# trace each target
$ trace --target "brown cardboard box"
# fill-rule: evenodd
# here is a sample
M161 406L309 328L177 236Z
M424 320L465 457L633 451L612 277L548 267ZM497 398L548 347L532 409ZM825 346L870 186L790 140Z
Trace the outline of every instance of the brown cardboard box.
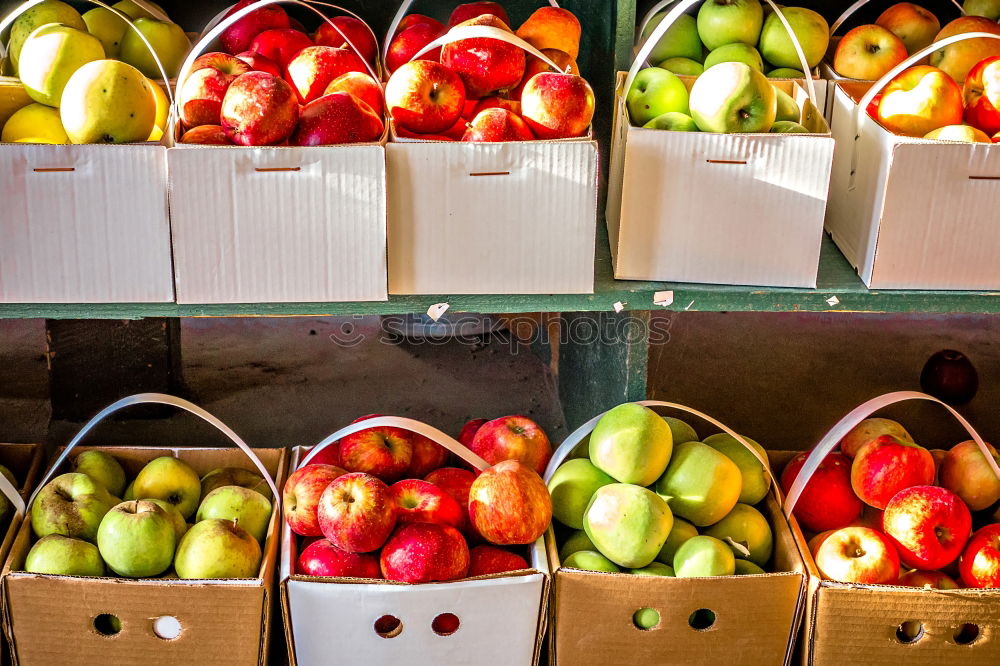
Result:
M9 469L19 483L21 497L26 501L33 490L43 466L44 448L41 444L0 444L0 463ZM21 520L12 520L6 530L0 549L0 559L5 561L20 527Z

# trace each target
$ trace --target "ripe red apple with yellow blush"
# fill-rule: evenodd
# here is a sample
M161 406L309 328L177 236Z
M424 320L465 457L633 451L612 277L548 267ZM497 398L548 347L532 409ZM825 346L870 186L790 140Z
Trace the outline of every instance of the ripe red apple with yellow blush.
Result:
M221 111L221 125L225 128L227 136L233 143L246 146L259 146L280 144L293 133L299 118L299 107L294 91L284 80L264 72L252 71L239 76L230 85L223 100Z
M1000 39L978 37L955 42L932 53L929 58L930 65L941 69L959 84L963 83L968 73L976 63L990 56L1000 55ZM944 26L934 39L935 43L949 36L972 32L982 32L1000 35L1000 25L984 17L978 16L961 16Z
M299 468L288 477L284 485L282 495L282 506L284 517L292 531L303 536L322 536L317 513L320 498L330 483L347 472L343 469L332 465L311 463Z
M526 62L525 53L520 47L501 40L487 37L475 37L456 40L442 47L441 63L459 75L464 82L467 98L480 98L497 91L508 90L516 86L524 76ZM511 34L510 29L504 21L490 14L486 14L464 22L459 26L489 26Z
M231 83L240 75L251 71L251 67L234 56L225 53L213 52L199 56L193 63L191 71L178 92L178 101L181 119L185 127L191 128L203 125L220 125L222 102Z
M577 75L549 72L542 72L532 77L525 86L521 94L522 116L538 139L555 139L579 137L585 135L594 115L595 101L593 90L586 80Z
M551 524L552 510L551 498L543 480L533 469L515 460L505 460L482 472L475 480L470 490L469 511L472 524L487 541L499 545L529 544L538 539Z
M261 55L272 61L283 71L297 54L304 49L314 45L313 41L305 34L298 30L289 28L285 29L273 29L262 32L255 37L247 50Z
M466 577L469 565L469 549L464 537L454 527L428 523L412 523L399 526L382 549L380 563L383 575L388 580L415 583L456 580Z
M962 582L966 587L983 588L1000 588L1000 522L982 527L971 536L959 561L959 574Z
M445 464L448 458L448 450L425 436L414 433L412 437L413 443L413 454L407 476L415 478L422 478L432 471L441 467Z
M324 46L310 46L300 51L287 65L286 78L296 91L301 104L307 104L323 95L329 85L340 76L349 72L367 72L364 61L351 50Z
M456 500L448 493L430 482L418 479L404 479L389 486L397 509L397 519L399 523L434 523L460 528L464 525L465 519L463 510Z
M549 64L533 55L527 53L525 73L519 84L508 93L510 99L520 101L525 85L536 74L544 72L556 72L580 75L579 67L575 59L563 51L555 49L540 49L541 53L559 67L555 71Z
M935 67L921 65L906 69L894 78L883 90L877 111L877 120L891 132L907 136L921 137L938 128L961 123L963 112L962 90L952 77Z
M875 24L887 29L898 37L906 47L908 54L912 54L930 45L940 30L940 24L937 18L933 13L922 7L908 2L899 2L888 8L876 19Z
M908 54L904 43L894 34L888 30L877 25L863 25L852 29L843 36L838 43L833 56L833 68L839 75L854 79L869 80L876 80L906 59Z
M289 17L283 8L277 5L270 5L254 10L228 27L220 36L220 40L225 51L232 54L236 54L247 50L255 37L266 30L275 29L286 29L290 27ZM252 4L258 0L242 0L230 9L226 16L230 16L237 11Z
M549 440L543 429L532 420L523 416L515 415L495 419L484 424L477 430L468 448L492 465L505 460L517 460L532 468L539 475L543 474L552 454L552 448Z
M941 485L955 493L965 502L971 511L982 511L1000 500L1000 480L975 441L969 440L958 444L946 452L939 469L939 480ZM994 447L987 443L987 448L994 461L1000 464L1000 457Z
M899 558L894 546L884 535L870 528L858 527L847 527L836 531L827 537L818 548L815 557L817 567L824 578L842 582L868 584L890 584L895 582L899 575Z
M363 472L378 477L389 484L403 477L409 467L412 457L412 434L408 431L398 428L383 426L360 431L344 437L340 440L340 458L342 466L350 472ZM345 93L337 93L333 95L344 95L351 97ZM369 108L368 112L374 115Z
M863 445L882 435L892 435L904 441L913 442L913 439L903 426L897 422L889 419L876 417L866 419L850 430L839 442L840 452L852 460Z
M865 445L858 453L853 462L851 470L851 483L856 495L865 503L879 509L885 509L890 500L900 491L910 487L933 484L935 473L933 458L927 450L915 444L903 441L891 435L883 435Z
M387 109L395 124L403 128L419 134L436 134L451 128L459 120L465 104L465 88L459 76L447 67L439 63L423 60L416 60L403 65L393 73L386 85L385 96Z
M401 19L392 37L394 37L410 27L420 24L427 24L436 26L442 29L442 34L447 31L447 26L436 19L425 15L417 14L408 14Z
M960 555L971 533L972 521L968 507L957 495L946 489L931 485L922 485L904 489L895 495L886 506L883 516L884 531L896 547L903 565L912 569L934 570L946 566Z
M417 23L397 33L390 43L386 56L386 67L388 72L392 73L408 62L428 44L445 34L447 30L441 23ZM440 61L441 53L441 48L437 47L420 56L419 59L436 62Z
M841 453L832 452L823 460L807 483L793 510L793 514L803 527L809 531L818 532L837 529L848 526L860 516L864 505L854 492L851 483L851 460ZM802 452L790 460L781 473L780 483L784 492L788 493L810 452Z
M566 53L573 58L578 57L581 35L581 26L579 21L573 13L566 9L556 7L546 6L538 9L517 29L516 35L538 49L557 49Z
M276 63L262 55L250 51L246 51L237 55L236 57L250 66L253 71L263 71L278 77L282 77L283 73Z
M335 92L318 98L302 107L298 127L291 139L291 145L302 146L337 145L356 143L368 143L378 141L384 132L384 124L381 118L372 110L370 106L351 94L344 92ZM356 455L352 460L352 464L360 464Z
M337 92L344 92L349 93L368 105L381 118L384 112L384 100L381 86L367 73L351 71L344 74L332 81L323 93L325 95Z
M991 136L1000 132L1000 56L992 56L977 63L969 72L963 86L963 95L965 103L964 121Z
M378 49L378 45L374 35L364 22L352 16L335 16L320 24L313 36L313 41L318 45L327 46L352 50L357 49L361 57L370 63L374 62Z
M320 498L317 511L319 525L323 536L337 548L350 552L372 552L382 547L396 525L396 508L392 493L386 484L372 475L361 473L348 473L334 479L326 488Z
M478 113L470 123L462 138L462 142L495 142L528 141L535 139L527 125L517 114L502 108L489 108Z

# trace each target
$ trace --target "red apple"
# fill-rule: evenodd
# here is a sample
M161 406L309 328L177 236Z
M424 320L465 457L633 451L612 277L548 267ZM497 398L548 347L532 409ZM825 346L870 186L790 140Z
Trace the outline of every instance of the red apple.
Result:
M494 142L529 141L535 139L527 125L517 114L502 108L489 108L477 114L470 124L462 139L465 142Z
M594 93L587 81L577 75L548 72L542 72L532 77L525 86L521 94L522 116L538 139L557 139L584 136L591 123L595 107Z
M901 2L893 5L884 11L876 20L876 24L890 31L902 40L909 55L930 45L941 28L937 18L933 13L922 7L908 2Z
M516 100L506 98L495 95L478 100L468 100L474 105L463 112L463 116L473 120L479 113L488 109L498 108L507 110L515 114L520 115L520 102Z
M969 440L956 445L946 453L938 471L941 485L955 493L965 502L972 511L984 510L1000 500L1000 480L975 442ZM1000 464L1000 459L995 448L988 444L986 445L993 459Z
M339 454L339 442L332 442L309 461L314 464L325 464L341 466ZM304 452L308 455L312 450L312 446Z
M467 421L463 426L457 438L459 442L468 448L470 448L475 435L482 426L488 422L487 419L478 418Z
M956 559L961 553L971 533L972 521L969 509L956 494L946 489L930 485L908 487L894 496L887 505L883 517L884 531L896 547L902 563L909 568L931 570L941 568Z
M443 35L447 30L447 26L436 19L425 15L417 14L410 14L403 17L392 36L394 37L403 31L415 25L422 24L428 24L436 26L440 28Z
M257 35L253 40L248 50L261 55L272 61L284 70L300 51L314 45L311 39L304 33L294 29L289 28L267 30Z
M510 21L506 12L502 6L495 2L487 2L485 1L462 4L456 7L450 16L448 26L452 27L485 14L493 15L509 25Z
M929 64L942 70L959 84L963 83L968 73L974 65L985 58L1000 54L1000 40L983 37L955 42L932 53L929 57ZM938 42L950 36L973 32L985 32L1000 36L1000 26L997 22L981 16L962 16L946 24L935 37L934 41Z
M459 119L465 102L465 88L459 76L447 67L435 62L420 60L406 63L394 72L386 85L385 94L387 109L393 120L400 127L420 134L435 134L451 128Z
M447 29L439 23L418 23L399 32L390 43L386 56L386 67L389 73L392 73L408 62L428 44L445 34ZM438 47L420 56L420 60L439 62L442 48Z
M897 584L903 586L925 588L929 589L950 590L959 588L958 584L948 575L939 571L928 571L914 570L908 572L899 578Z
M202 125L219 125L222 101L231 83L240 75L250 71L250 66L232 55L216 52L201 55L194 61L190 75L186 78L178 94L181 119L186 128L190 128Z
M548 48L550 49L540 49L543 55L547 56L553 63L559 66L559 70L554 70L544 61L530 54L527 54L525 73L520 83L508 93L511 100L520 101L525 85L537 73L557 71L563 73L580 75L579 66L573 57L561 50ZM519 108L514 110L520 113Z
M323 95L328 86L336 79L348 72L367 72L364 61L350 50L325 46L311 46L300 51L287 66L286 79L294 88L302 104L307 104Z
M443 447L427 437L413 433L413 453L410 466L407 473L408 477L422 478L432 471L441 467L447 462L449 451Z
M476 37L457 40L442 47L441 63L456 72L462 78L468 98L481 98L493 92L514 88L522 79L525 71L526 60L524 51L519 47L497 39ZM459 26L490 26L507 32L511 32L505 22L493 15L487 14L464 22Z
M400 526L391 536L382 551L380 561L382 572L386 579L410 583L420 583L455 580L466 577L469 564L469 549L463 536L454 527L428 523L413 523Z
M906 442L891 435L882 435L861 448L853 462L851 470L851 483L856 495L865 503L879 509L885 509L890 500L900 491L915 486L932 485L935 474L934 461L929 451L913 443Z
M883 90L877 113L878 122L891 132L907 136L922 137L937 128L961 123L963 110L962 88L945 72L930 66L922 65L908 68L895 77Z
M357 143L368 143L378 141L384 132L384 125L381 119L368 105L349 93L337 92L319 98L302 107L298 128L291 138L291 145L304 146L337 145Z
M1000 523L996 523L981 528L974 533L969 540L959 562L959 570L962 583L967 587L980 588L1000 588Z
M442 489L430 482L417 479L406 479L390 485L397 508L397 519L399 523L431 523L447 525L461 529L465 520L463 509L453 497Z
M229 140L223 127L219 125L201 125L185 132L180 139L181 143L188 144L213 145L232 145L232 142Z
M980 61L969 71L963 87L963 95L965 103L964 121L992 136L1000 131L1000 56L993 56Z
M412 437L411 432L398 428L384 426L361 431L347 436L340 440L340 453L342 465L350 472L364 472L375 476L388 483L394 482L403 476L409 467L412 457ZM344 92L335 95L346 95Z
M469 470L453 467L444 467L435 470L426 476L424 480L433 484L453 497L466 513L468 509L469 492L477 475Z
M913 439L903 426L897 422L886 418L870 418L862 421L844 436L839 443L840 452L852 460L864 445L882 435L892 435L906 442L913 442Z
M470 551L470 562L467 576L471 577L515 571L529 568L528 562L522 557L505 549L490 545L484 544L473 547Z
M865 80L877 80L908 57L907 48L898 36L884 27L876 25L863 25L851 29L841 38L836 47L833 58L833 68L839 75L850 78Z
M539 475L543 474L552 454L552 447L546 434L534 421L523 416L508 416L492 420L482 425L477 431L469 448L490 464L495 464L505 460L517 460L534 469Z
M278 65L268 58L262 55L249 51L245 51L235 56L249 65L252 70L259 71L263 71L278 77L282 77L283 75Z
M224 49L232 55L247 50L256 36L265 31L272 29L285 29L290 27L289 18L284 9L279 6L271 5L256 10L248 14L226 29L220 36L220 40ZM252 4L258 0L240 0L226 15L231 15L237 11Z
M336 92L344 92L349 93L368 105L380 118L384 114L384 102L382 88L369 74L358 72L347 72L331 82L323 94L327 95Z
M239 145L252 146L275 145L287 139L295 129L299 115L299 107L293 90L284 80L264 72L253 71L241 75L230 84L222 103L221 122L230 140Z
M371 552L380 548L392 532L396 523L396 511L392 493L386 484L372 475L361 473L348 473L339 477L329 484L320 498L317 514L322 535L333 545L348 552Z
M396 132L397 136L403 138L407 138L426 141L447 142L455 142L457 139L441 134L427 134L412 132L401 127L397 127Z
M824 578L842 582L868 584L892 584L899 578L899 558L894 547L887 537L872 529L861 527L847 527L836 531L827 537L818 548L815 557L817 567Z
M372 32L364 22L352 16L337 16L330 19L333 25L324 21L319 27L313 36L314 42L318 45L347 49L353 51L357 49L358 54L369 63L374 63L378 48L378 44Z
M549 6L543 6L533 12L529 18L517 29L516 35L538 49L559 49L574 58L578 57L582 30L580 22L574 14L567 9Z
M470 490L469 506L470 520L482 536L489 542L500 545L530 544L541 536L551 523L552 510L551 497L541 477L531 468L515 460L505 460L482 472L475 480Z
M282 497L284 518L294 533L305 536L318 536L322 535L317 514L317 509L321 496L329 484L347 472L338 466L311 463L299 468L288 477L283 488Z
M305 547L300 555L296 572L301 575L356 578L378 579L382 578L378 560L374 555L362 553L353 553L341 550L325 539L320 539Z
M849 525L861 515L864 504L856 496L851 485L851 460L846 456L837 452L832 452L826 456L806 485L793 510L793 514L805 529L816 532L839 529ZM787 495L810 452L802 452L790 460L783 470L780 480L782 488Z

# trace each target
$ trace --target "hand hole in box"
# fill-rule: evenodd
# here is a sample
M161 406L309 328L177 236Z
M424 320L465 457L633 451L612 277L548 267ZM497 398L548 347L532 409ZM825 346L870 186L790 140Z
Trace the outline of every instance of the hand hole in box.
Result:
M922 623L917 621L905 621L899 625L896 631L896 637L898 642L906 645L913 644L922 639L925 633L924 627Z
M402 632L403 626L401 620L391 615L383 615L376 620L374 624L374 631L380 636L384 638L393 638L397 636Z
M638 629L644 631L649 631L654 629L659 626L661 618L659 612L652 608L640 608L633 614L632 619L634 626Z
M959 645L972 645L980 638L980 629L978 625L971 623L965 623L958 628L955 633L954 636L955 643Z
M96 616L93 621L93 625L98 634L105 636L112 636L116 635L121 631L122 627L120 619L115 615L107 613L103 613Z
M695 610L689 617L688 622L690 627L698 631L705 631L711 629L714 625L716 621L716 614L709 609L703 609Z
M162 616L153 619L152 624L153 633L159 638L165 640L172 640L178 638L181 633L181 625L177 618L170 616Z
M452 613L443 613L436 616L432 622L432 630L437 634L441 636L449 636L453 634L459 629L460 621L458 617Z

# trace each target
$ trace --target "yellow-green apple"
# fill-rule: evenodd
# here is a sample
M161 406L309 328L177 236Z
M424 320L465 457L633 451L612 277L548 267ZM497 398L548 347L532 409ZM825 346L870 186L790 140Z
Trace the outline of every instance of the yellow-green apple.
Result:
M722 540L731 546L737 558L747 559L763 567L770 559L773 547L773 537L770 525L765 517L753 507L747 504L737 503L729 514L720 521L704 530L703 534ZM729 540L733 541L737 546L730 544ZM740 547L749 552L748 556Z
M995 21L1000 20L1000 0L965 0L963 3L963 10L966 15L973 16L981 16Z
M261 547L256 539L233 521L217 519L208 519L197 523L189 529L177 547L174 566L179 579L213 579L254 578L258 577L262 555Z
M663 563L654 561L645 567L630 569L629 573L634 575L645 576L657 576L674 577L675 573L672 567Z
M123 13L133 20L141 18L153 18L153 15L146 9L140 6L131 0L122 0L112 5L113 8ZM162 8L154 2L147 0L145 4L149 5L163 13L165 13Z
M491 108L479 112L470 123L462 138L463 142L490 142L529 141L535 139L527 125L521 117L511 111L501 108Z
M313 36L313 40L317 45L348 49L352 51L357 50L358 55L368 62L373 63L378 50L378 45L372 32L363 21L351 16L336 16L320 24Z
M452 12L449 18L448 27L453 27L471 19L473 19L485 14L489 14L495 16L500 19L506 24L510 23L507 13L501 5L495 2L482 1L462 4L456 7Z
M236 57L250 66L251 70L266 72L280 78L284 75L278 65L268 58L260 54L249 51L238 53Z
M900 2L889 7L876 19L875 24L888 30L900 39L904 45L908 54L912 54L930 45L940 30L940 23L935 15L923 7L907 2Z
M848 432L839 442L840 451L851 460L864 445L882 435L892 435L905 442L914 442L913 438L902 425L895 421L884 418L870 418L862 421Z
M498 545L518 545L534 543L551 524L552 510L551 498L543 480L532 468L515 460L506 460L494 465L480 474L472 484L469 496L469 513L471 523L485 540Z
M60 108L60 119L70 141L75 144L106 143L127 143L146 141L155 127L156 113L156 100L149 80L131 65L113 60L97 60L80 67L70 78L63 91Z
M670 460L673 448L672 432L666 422L649 408L633 403L624 403L608 411L599 421L590 436L589 455L595 466L620 482L648 486L661 476Z
M801 47L810 69L817 66L826 54L829 42L829 25L822 15L810 9L799 7L785 7L782 11ZM777 15L772 13L765 19L760 35L758 48L765 60L777 67L800 68L801 63L788 32Z
M48 24L38 28L30 34L23 44L19 73L24 89L34 101L53 107L60 106L63 91L72 75L85 64L103 59L105 55L101 42L85 31L58 24Z
M462 113L465 102L465 88L459 76L450 69L439 63L426 60L417 60L404 64L394 71L386 84L385 95L387 109L394 122L400 127L416 133L431 134L442 132L456 124Z
M929 58L930 64L942 70L959 84L963 83L968 73L976 63L988 57L1000 54L1000 40L982 37L968 39L951 44L932 53ZM971 32L985 32L1000 36L1000 26L995 21L979 16L962 16L945 25L935 37L935 42L954 35Z
M702 131L720 133L767 132L774 122L777 110L777 98L772 85L762 73L742 63L729 62L720 64L708 69L694 81L689 98L690 115Z
M901 72L884 89L876 113L878 122L891 132L907 136L922 137L936 128L961 123L963 111L962 90L952 77L939 69L929 66L915 66Z
M399 526L393 533L382 550L380 558L381 572L387 580L415 583L456 580L467 577L470 559L468 545L460 532L451 526L427 523L412 523Z
M87 450L77 455L73 462L73 471L86 474L99 484L106 488L110 494L116 497L121 496L126 484L125 472L116 459L104 451L96 450Z
M734 575L749 575L762 574L766 573L764 569L750 561L736 558L735 562L734 571Z
M677 550L683 543L699 534L697 528L687 521L674 515L673 524L665 542L656 558L661 562L672 566L675 554Z
M672 528L673 516L665 501L649 489L626 483L615 483L599 488L593 495L584 515L584 529L599 551L618 565L628 568L641 568L652 562L660 552Z
M430 482L418 479L405 479L392 484L389 488L395 503L398 523L431 523L447 525L460 529L465 521L463 510L456 500L442 489Z
M544 473L552 452L550 441L542 428L535 422L524 416L514 415L491 420L478 429L468 448L480 456L490 464L495 464L505 460L517 460L534 470L540 475Z
M968 125L949 125L947 126L938 128L927 133L923 138L930 140L936 140L971 143L991 143L990 137L981 130Z
M154 97L156 112L155 114L154 127L147 140L158 142L162 139L167 127L171 105L162 85L147 78Z
M219 52L213 52L201 55L194 61L190 75L186 78L178 93L178 102L181 120L187 128L203 125L220 125L222 102L231 83L239 76L252 70L248 64L232 55Z
M105 566L97 547L93 544L83 540L56 534L50 534L37 541L28 552L24 564L24 571L40 574L101 577L105 575Z
M469 566L467 576L470 577L515 571L529 568L528 562L521 556L502 548L486 544L481 544L470 549L469 556Z
M150 18L140 18L133 21L134 26L143 34L158 57L168 77L175 78L191 46L190 41L183 29L177 24ZM134 66L146 76L161 80L163 76L148 46L133 30L128 30L122 37L119 52L120 59Z
M214 468L200 479L201 491L200 500L204 499L210 492L221 486L239 486L256 491L264 496L267 500L272 500L272 492L268 484L261 475L253 471L237 467Z
M737 42L738 43L727 44L716 48L709 52L704 61L704 68L707 69L717 64L724 62L741 62L758 71L763 72L763 61L759 52L752 46Z
M699 131L697 126L693 119L687 114L676 112L668 112L652 119L642 126L643 128L661 130L694 132Z
M298 127L290 140L291 145L304 146L332 145L356 143L368 143L378 141L384 132L384 123L369 105L347 92L336 92L321 97L307 104L301 108ZM359 471L369 471L363 467L369 463L362 462L364 455L360 453L361 449L354 446L351 450L351 458L343 458L344 464L349 468L353 465L360 466ZM386 479L399 478L405 471L405 467L402 473L385 471ZM411 447L409 455L412 459L412 443L408 441Z
M900 563L895 547L887 537L875 530L863 527L846 527L838 530L829 535L818 547L815 554L815 559L818 570L825 579L849 583L874 584L892 584L898 579Z
M1000 588L1000 523L995 523L983 527L973 533L966 546L959 561L959 572L961 581L965 587L982 588Z
M281 70L285 70L290 62L304 49L314 45L313 41L303 32L290 28L283 29L270 29L260 33L254 37L247 50L262 55L275 63Z
M180 142L186 144L213 145L232 145L223 127L219 125L202 125L186 131L181 137Z
M852 29L841 38L836 47L833 58L833 68L839 75L854 79L877 80L908 57L907 49L903 41L889 30L878 25L863 25Z
M940 485L958 495L972 511L984 510L1000 500L1000 481L975 441L969 440L956 445L946 453L938 471ZM994 447L987 444L989 452L994 461L1000 462L1000 457Z
M594 550L581 550L572 553L562 561L562 566L566 568L612 573L617 573L621 571L618 566L598 551Z
M526 60L524 51L518 46L493 38L474 37L462 39L443 45L441 55L441 63L456 72L463 81L467 96L471 98L481 98L493 92L514 88L522 79L525 72ZM506 23L492 15L488 14L464 22L459 26L487 26L496 28L506 32L511 32Z
M69 140L62 126L59 110L39 103L32 103L15 111L3 126L0 142L9 143L22 143L67 144Z
M963 95L965 104L964 121L990 135L1000 132L1000 56L992 56L979 61L969 72L963 86Z
M682 58L701 63L703 56L703 46L698 31L696 19L692 15L682 14L666 31L661 37L651 51L648 61L658 63L674 58ZM642 33L641 39L644 43L666 15L666 12L660 12L651 19Z
M279 144L289 137L295 129L299 119L299 108L295 92L287 82L264 72L252 71L238 77L230 85L223 100L221 112L221 123L232 143L246 146L258 146Z
M902 586L923 588L927 589L950 590L959 589L958 584L948 575L940 571L929 571L913 570L906 573L899 578L897 584Z
M700 7L697 16L697 29L704 46L710 50L726 44L740 42L752 46L757 44L763 24L763 10L759 0L709 0Z
M730 458L739 467L741 474L741 492L739 496L739 502L750 505L757 504L766 496L770 486L770 478L768 471L756 456L737 440L727 433L717 433L705 438L704 443ZM752 446L761 458L767 461L767 453L761 445L751 438L744 436L743 438Z
M296 572L301 575L374 579L382 579L377 556L365 553L351 553L338 548L325 539L319 539L305 547L298 558Z
M742 484L740 469L730 458L704 443L698 442L686 442L675 447L671 460L663 474L656 482L655 490L667 503L674 514L686 519L696 526L703 527L716 523L728 514L739 500Z
M818 532L838 529L848 526L861 515L864 505L854 492L851 483L851 474L852 462L846 455L838 452L832 452L827 455L807 482L793 510L793 515L807 531ZM802 452L793 457L786 465L779 480L783 490L787 494L798 475L810 452Z
M384 100L381 86L368 74L361 72L348 72L333 80L322 94L326 95L338 92L347 92L366 104L381 118L384 112ZM411 471L419 458L423 456L421 452L424 447L415 440L414 456L411 466Z
M735 559L732 549L724 542L711 536L701 535L688 540L680 546L675 555L673 566L677 578L699 577L726 576L735 574Z
M105 488L86 475L78 473L66 473L56 477L46 484L35 498L30 510L32 527L36 537L43 537L53 533L94 542L104 515L117 503Z
M777 102L776 109L776 117L775 122L788 121L798 123L801 117L801 110L797 103L790 95L776 85L775 90Z
M342 475L331 482L322 493L317 508L318 521L322 534L333 544L339 548L351 552L370 552L382 547L395 526L397 520L395 503L392 492L383 481L369 474L355 472Z
M577 75L551 72L542 72L532 77L525 86L521 94L522 116L538 139L557 139L583 136L589 127L594 114L595 102L593 90L586 80Z
M104 47L105 57L110 58L117 58L119 54L121 41L126 31L130 30L127 23L117 14L103 7L96 7L81 15L89 33L99 39Z
M19 70L20 53L25 41L31 33L41 26L48 24L60 24L83 31L87 31L87 25L77 10L68 4L57 0L45 0L25 10L17 17L11 25L8 46L8 53L15 72Z
M581 24L575 15L567 9L549 6L545 6L536 10L517 30L515 34L539 50L546 49L555 49L565 52L575 59L578 55L581 35Z
M775 78L779 79L788 78L804 78L804 74L801 70L792 68L776 68L767 72L768 78Z
M294 88L301 104L306 104L319 98L334 80L349 72L367 72L364 61L351 50L326 46L310 46L303 49L287 64L286 79Z
M386 67L389 73L393 73L408 62L427 45L447 32L447 28L437 21L433 23L418 23L398 32L391 42L386 57ZM421 55L418 59L439 62L442 48L438 47Z
M185 461L164 455L151 461L139 472L134 481L133 491L136 499L161 499L175 506L186 519L191 517L197 509L201 495L201 483L197 474Z
M555 49L542 49L541 52L559 68L554 70L549 64L530 54L526 54L526 63L525 72L519 84L507 92L507 97L511 100L519 103L524 88L534 75L543 72L557 72L580 75L579 67L575 59L565 52ZM520 107L510 109L520 114Z
M548 483L548 488L552 498L553 516L563 524L576 529L583 528L583 517L593 495L599 488L614 483L615 479L604 472L586 458L568 460L557 469Z
M128 501L135 500L134 489L134 478L133 481L129 483L125 489L124 493L122 497L123 501Z
M596 551L596 547L584 530L581 529L572 533L563 543L559 550L559 554L560 560L564 562L571 555L576 552L585 550Z
M704 72L704 68L703 64L692 59L681 57L672 57L657 63L657 67L667 70L679 75L690 76L698 76Z
M200 503L196 516L196 521L211 519L231 520L237 523L259 541L264 542L271 516L271 502L265 497L256 491L237 486L222 486L211 491Z
M413 451L413 434L403 429L391 427L378 427L357 432L340 439L340 460L343 467L350 472L361 472L373 475L388 483L398 480L405 474L411 462ZM340 97L349 102L353 100L349 94L336 92L332 97ZM369 123L376 116L368 109L366 117ZM360 110L360 105L354 101L355 106ZM298 133L303 131L301 124Z
M932 484L935 476L935 468L933 458L928 450L916 444L904 441L891 435L882 435L861 448L851 465L851 484L855 493L863 502L878 509L885 509L890 500L899 492L907 488Z
M101 556L109 568L120 576L135 578L144 578L159 575L168 569L173 561L177 541L175 529L166 512L158 505L145 500L121 502L110 510L102 520L97 536L97 545Z
M188 529L188 525L184 518L180 513L175 506L163 500L155 499L142 500L155 504L163 510L171 522L175 532L176 543L179 543L181 539ZM134 500L125 500L129 502Z
M642 126L659 116L669 112L688 113L688 91L683 82L676 74L658 67L648 67L638 73L626 95L626 103L632 123L637 126Z
M347 472L341 468L325 464L306 464L288 476L282 491L282 503L284 518L293 532L303 536L321 536L322 534L317 514L320 498L329 484Z
M275 29L286 29L290 27L289 18L284 9L277 5L270 5L254 10L225 29L220 38L224 50L232 54L237 54L247 50L255 37L266 30ZM241 0L227 12L228 16L243 8L252 4L257 0Z
M944 488L930 485L923 485L903 489L891 499L885 509L883 516L884 533L895 545L903 565L912 569L940 569L955 560L961 553L971 533L972 523L970 510L956 494Z

